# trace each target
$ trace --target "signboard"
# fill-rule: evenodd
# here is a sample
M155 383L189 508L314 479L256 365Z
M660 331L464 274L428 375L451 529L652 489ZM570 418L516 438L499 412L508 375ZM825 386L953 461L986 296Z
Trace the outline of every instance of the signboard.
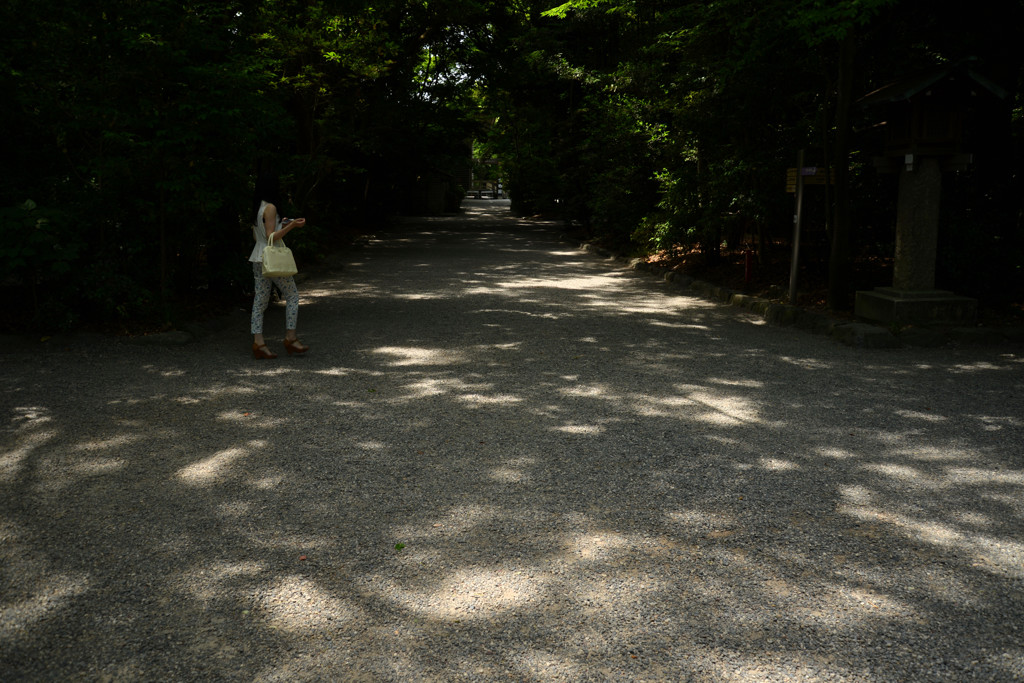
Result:
M826 184L826 175L824 167L803 167L799 168L791 168L787 169L786 182L786 193L795 193L796 189L798 175L803 177L803 181L805 185L822 185ZM828 177L828 184L835 184L835 179L834 169L830 169Z

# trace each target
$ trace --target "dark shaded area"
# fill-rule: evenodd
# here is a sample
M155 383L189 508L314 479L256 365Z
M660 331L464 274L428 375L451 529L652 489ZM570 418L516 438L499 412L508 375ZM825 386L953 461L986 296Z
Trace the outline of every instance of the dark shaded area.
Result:
M567 3L554 13L545 4L478 1L416 3L313 0L308 2L121 0L97 8L66 0L46 3L13 0L0 7L9 38L0 47L0 85L10 98L0 112L0 128L11 131L0 170L0 221L19 238L0 243L0 270L12 300L0 316L1 328L43 334L85 328L135 332L182 324L213 303L233 302L247 292L251 180L256 166L271 161L285 180L287 212L310 220L289 244L308 267L399 215L436 215L453 210L474 181L473 167L502 182L519 215L555 215L597 242L632 255L698 249L711 261L750 246L767 265L791 239L792 199L782 188L801 148L809 165L831 168L841 182L811 201L806 255L810 278L831 270L831 304L850 298L866 265L893 257L896 180L875 170L881 118L854 105L861 96L916 73L973 58L976 71L1008 94L992 117L964 132L974 163L945 177L938 283L1006 310L1022 301L1020 74L1024 5L1018 0L964 8L930 2L869 0L852 5L734 0L712 3L642 2Z
M1015 350L868 352L834 345L819 337L768 327L699 299L662 295L659 284L595 261L558 241L556 225L513 220L474 207L475 221L439 219L400 226L304 284L302 322L311 355L271 366L247 359L243 311L203 343L181 348L102 346L72 339L37 354L4 353L0 378L0 668L13 678L448 680L468 672L480 680L720 679L1005 680L1024 673L1021 623L1024 366ZM270 310L267 328L283 323L280 309Z

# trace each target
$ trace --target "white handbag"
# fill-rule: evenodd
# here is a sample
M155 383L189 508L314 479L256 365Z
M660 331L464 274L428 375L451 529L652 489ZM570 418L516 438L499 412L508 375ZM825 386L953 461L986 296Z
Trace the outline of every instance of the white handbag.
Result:
M262 263L262 273L264 277L273 278L294 276L297 272L297 267L291 251L287 246L274 246L274 232L268 238L268 246L263 250Z

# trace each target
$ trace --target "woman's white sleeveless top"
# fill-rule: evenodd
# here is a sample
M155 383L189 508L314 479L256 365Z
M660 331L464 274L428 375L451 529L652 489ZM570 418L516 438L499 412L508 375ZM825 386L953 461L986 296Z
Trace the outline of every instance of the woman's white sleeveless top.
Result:
M264 219L264 214L265 210L268 205L267 201L262 201L253 225L253 235L256 243L249 259L250 262L261 262L263 251L267 245L267 240ZM280 215L278 215L274 232L280 231L282 224ZM280 246L285 246L283 239L274 238L274 243Z

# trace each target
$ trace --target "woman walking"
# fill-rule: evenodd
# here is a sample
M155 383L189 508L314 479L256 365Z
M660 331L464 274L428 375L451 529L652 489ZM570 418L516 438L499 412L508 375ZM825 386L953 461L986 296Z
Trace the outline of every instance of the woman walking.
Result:
M305 225L305 218L283 219L278 214L279 198L279 183L276 176L269 174L261 174L256 181L253 205L256 216L253 226L253 235L256 243L249 259L253 267L255 290L251 319L251 331L253 335L252 353L255 359L272 359L278 356L266 346L263 334L264 314L271 297L272 286L276 285L286 301L286 332L283 345L289 355L305 353L309 349L297 339L297 324L299 296L293 277L265 278L262 273L262 251L267 247L270 235L274 234L274 243L283 246L282 238L293 229Z

